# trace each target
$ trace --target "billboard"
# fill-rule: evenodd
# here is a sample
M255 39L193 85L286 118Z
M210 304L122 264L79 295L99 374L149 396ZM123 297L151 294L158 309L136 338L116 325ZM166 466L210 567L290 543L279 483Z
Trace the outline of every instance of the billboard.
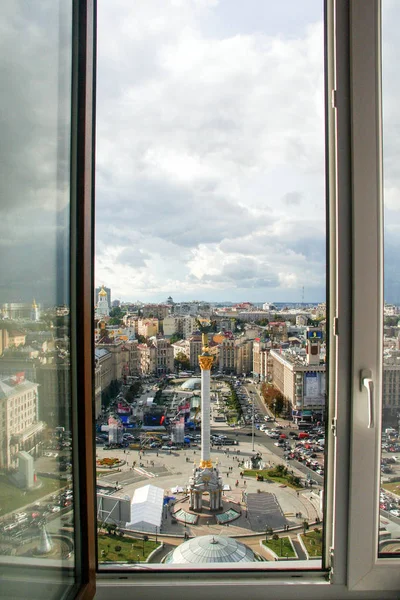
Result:
M144 426L149 427L156 426L160 426L164 425L165 421L165 417L163 413L145 413L143 417L143 422Z
M190 401L188 401L178 407L178 412L190 413Z
M129 405L128 407L126 404L119 402L117 406L117 413L120 414L129 414L131 413L131 409Z
M304 387L303 406L321 407L325 405L325 372L305 372L304 375Z
M322 341L323 335L322 331L320 330L310 330L312 331L307 331L307 339L313 339L317 340Z

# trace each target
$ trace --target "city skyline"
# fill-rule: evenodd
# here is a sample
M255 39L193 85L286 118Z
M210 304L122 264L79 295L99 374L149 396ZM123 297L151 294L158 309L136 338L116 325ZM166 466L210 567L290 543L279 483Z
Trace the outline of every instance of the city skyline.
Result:
M194 297L214 302L224 297L235 301L301 301L303 285L306 300L325 300L325 181L323 3L315 0L300 8L295 1L286 2L284 9L251 1L251 9L240 1L139 2L134 5L120 0L117 10L106 3L99 4L98 35L96 250L96 285L107 280L115 298L159 301L169 295L187 300Z

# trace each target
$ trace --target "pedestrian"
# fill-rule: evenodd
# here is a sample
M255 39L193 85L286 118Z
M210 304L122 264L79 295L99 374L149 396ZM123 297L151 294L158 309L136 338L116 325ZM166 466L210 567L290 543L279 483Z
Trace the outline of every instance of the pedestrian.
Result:
M244 480L244 487L246 487L246 480Z

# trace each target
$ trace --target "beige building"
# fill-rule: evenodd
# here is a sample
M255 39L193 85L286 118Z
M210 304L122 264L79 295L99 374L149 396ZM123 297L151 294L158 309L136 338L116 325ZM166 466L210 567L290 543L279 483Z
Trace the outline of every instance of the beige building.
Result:
M308 322L308 318L306 315L300 314L296 316L296 325L299 326L306 326Z
M111 360L110 367L107 371L107 380L111 377L106 386L101 386L103 391L109 384L113 380L120 380L123 376L125 371L124 366L125 366L124 359L122 352L125 342L115 341L115 342L107 338L101 343L96 343L96 349L105 349L109 351L111 355Z
M325 363L319 360L317 364L307 364L307 358L305 354L292 351L271 350L270 354L272 370L272 383L283 395L290 405L294 419L299 420L306 416L311 418L314 414L317 418L323 417L325 409L326 392L325 385Z
M235 342L233 339L225 338L219 346L219 370L225 373L235 373Z
M152 317L162 320L169 315L171 310L171 306L164 304L149 304L142 307L141 312L143 318L147 318Z
M95 361L94 384L94 406L95 420L100 416L102 408L101 405L101 394L102 390L101 385L101 366L99 362Z
M190 365L192 369L197 369L199 366L199 356L202 352L202 338L200 334L190 336L188 340L189 344L189 355Z
M137 323L138 329L137 328L138 335L144 336L145 338L149 338L157 335L159 331L159 320L155 318L150 319L139 319Z
M282 342L286 342L288 339L286 322L282 321L275 321L269 323L267 327L269 332L270 336L276 340Z
M184 354L190 361L190 345L188 340L181 340L172 344L171 347L173 348L174 360L180 353Z
M266 348L266 343L261 341L258 337L253 342L253 375L256 380L262 382L268 380L268 374L269 370L268 366L269 354L269 349Z
M105 390L110 384L113 379L113 358L111 353L108 349L104 348L95 348L95 362L96 368L101 367L100 373L100 377L101 381L100 383L101 391Z
M237 375L244 374L250 374L253 369L253 339L241 339L239 340L235 340L235 371Z
M153 344L156 349L155 366L155 373L158 375L165 374L173 372L174 368L174 351L170 343L167 339L163 338L152 338L151 340Z
M398 426L400 418L400 350L392 350L389 356L384 356L383 369L382 404L382 417L383 423Z
M139 367L141 375L145 375L154 374L156 371L156 349L153 344L147 343L149 344L138 344L139 360Z
M162 328L163 326L163 332L165 337L170 337L176 333L179 333L179 318L175 317L176 316L169 315L163 319Z
M163 328L164 336L169 337L175 334L180 335L184 339L188 339L198 328L196 320L197 318L189 315L183 316L168 315L170 316L165 317L163 321Z
M122 345L121 352L122 376L128 375L133 376L138 376L140 369L140 363L138 347L138 340L129 340Z
M0 468L6 469L17 466L17 452L22 451L32 452L38 442L38 436L44 428L44 423L40 422L38 416L38 384L25 379L23 372L15 376L0 379Z

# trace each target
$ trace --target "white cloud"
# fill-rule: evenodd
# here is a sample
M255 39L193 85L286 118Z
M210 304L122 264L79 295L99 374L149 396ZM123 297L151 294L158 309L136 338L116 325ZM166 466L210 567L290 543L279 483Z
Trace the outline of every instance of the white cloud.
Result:
M277 293L294 283L287 257L295 264L299 281L306 278L307 256L314 254L309 244L298 249L306 231L320 239L324 229L323 35L322 22L312 22L296 36L263 34L260 30L224 34L222 25L217 36L202 29L204 23L210 24L223 3L208 1L140 1L134 4L117 1L119 10L106 4L99 4L99 74L97 143L98 229L98 272L119 297L131 297L130 277L145 298L147 292L164 297L166 291L176 296L184 292L215 299L222 290L265 290L276 284ZM314 269L319 272L320 298L324 298L324 258L314 260ZM125 243L118 243L118 235L138 245L130 254ZM123 254L113 256L110 247L124 246Z

